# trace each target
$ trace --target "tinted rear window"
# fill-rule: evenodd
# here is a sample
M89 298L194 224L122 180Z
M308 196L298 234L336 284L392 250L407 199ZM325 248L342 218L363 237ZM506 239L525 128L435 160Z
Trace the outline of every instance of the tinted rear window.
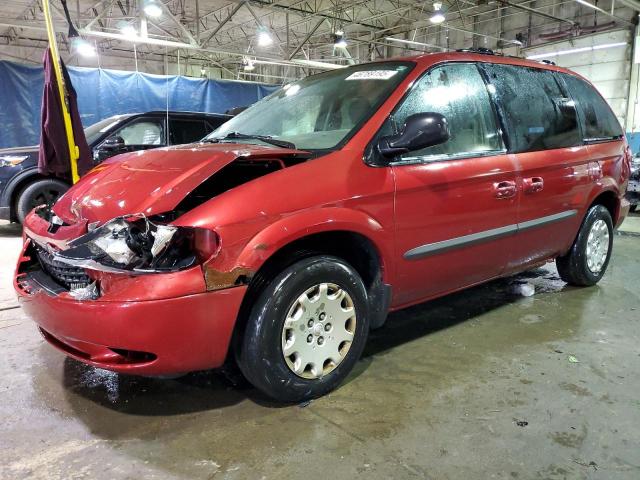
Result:
M510 151L517 152L535 151L571 147L582 143L574 101L569 96L553 72L539 69L509 65L483 64L490 84L490 88L499 104L510 142Z
M575 76L567 74L561 74L568 87L570 93L575 102L581 117L585 140L590 141L596 141L616 139L623 135L622 129L616 117L610 107L602 97L591 85Z

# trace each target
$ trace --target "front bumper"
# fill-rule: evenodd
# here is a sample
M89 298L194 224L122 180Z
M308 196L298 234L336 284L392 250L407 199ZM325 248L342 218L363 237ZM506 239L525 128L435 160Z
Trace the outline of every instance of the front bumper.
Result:
M34 272L21 272L20 263L30 260L22 254L13 282L20 304L29 317L35 321L48 342L69 356L87 364L122 373L146 375L166 375L219 367L225 360L236 319L247 287L240 286L218 291L197 293L169 298L138 300L98 300L76 301L65 292L57 293L45 288ZM158 281L158 275L151 275L149 281ZM144 282L144 277L137 277L137 283Z

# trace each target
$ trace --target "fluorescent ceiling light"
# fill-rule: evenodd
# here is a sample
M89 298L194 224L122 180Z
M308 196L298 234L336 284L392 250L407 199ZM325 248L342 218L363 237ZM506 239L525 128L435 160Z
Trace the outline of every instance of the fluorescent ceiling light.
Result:
M131 38L137 37L137 30L134 25L127 24L120 29L121 33L126 37Z
M96 50L93 44L83 39L75 46L76 50L81 56L88 57L92 57L96 56Z
M347 42L344 36L344 32L340 33L336 32L334 36L334 47L341 48L346 48L347 46Z
M78 36L71 38L71 49L81 56L86 57L94 57L96 54L96 49L94 45L85 39Z
M156 18L161 16L163 12L161 6L154 2L150 2L145 5L144 10L145 14L150 17Z
M255 68L254 62L251 58L245 57L243 57L243 67L244 71L253 71Z
M443 13L438 11L433 14L429 19L431 23L435 24L439 24L443 23L446 19Z
M581 4L598 11L605 13L607 13L602 9L593 4L590 3L585 0L576 0L576 2Z
M429 19L431 23L436 24L440 24L444 22L445 21L445 17L443 12L442 11L442 3L440 2L434 2L433 5L434 10L434 14Z
M270 33L269 32L266 28L261 28L258 30L257 37L257 42L259 46L265 47L271 45L273 42L273 38L272 38Z
M534 60L566 55L570 54L574 54L606 49L613 48L625 47L629 44L625 42L615 43L605 44L594 46L583 47L540 54L531 55L526 57L527 59Z

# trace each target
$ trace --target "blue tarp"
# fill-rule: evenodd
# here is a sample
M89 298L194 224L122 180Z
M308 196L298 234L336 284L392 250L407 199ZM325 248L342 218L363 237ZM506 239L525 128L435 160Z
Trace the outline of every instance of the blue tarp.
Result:
M85 127L115 114L132 113L164 109L216 113L222 113L231 108L249 105L276 90L277 86L243 82L200 79L181 76L167 76L91 68L68 67L69 73L77 93L80 113ZM42 67L33 67L0 60L0 148L38 144L40 132L40 113L44 76Z

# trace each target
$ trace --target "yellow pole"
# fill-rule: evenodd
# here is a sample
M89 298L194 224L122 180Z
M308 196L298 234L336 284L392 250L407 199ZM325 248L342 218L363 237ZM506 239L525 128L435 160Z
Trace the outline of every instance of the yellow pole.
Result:
M66 87L64 81L53 23L50 10L49 0L42 0L43 10L48 37L51 56L57 81L61 104L66 135L69 149L71 168L72 181L74 184L79 180L77 162L79 155L79 149L75 143L66 92Z

